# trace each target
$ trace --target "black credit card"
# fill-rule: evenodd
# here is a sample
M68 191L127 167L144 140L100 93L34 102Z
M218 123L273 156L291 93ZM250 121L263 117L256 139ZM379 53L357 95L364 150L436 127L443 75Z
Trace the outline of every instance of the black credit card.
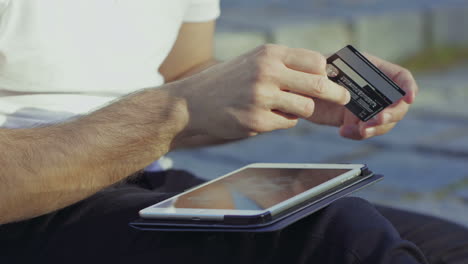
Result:
M330 56L327 60L327 74L329 79L346 88L351 93L351 100L345 107L363 121L367 121L376 115L388 106L402 98L406 93L395 83L353 47L349 45Z

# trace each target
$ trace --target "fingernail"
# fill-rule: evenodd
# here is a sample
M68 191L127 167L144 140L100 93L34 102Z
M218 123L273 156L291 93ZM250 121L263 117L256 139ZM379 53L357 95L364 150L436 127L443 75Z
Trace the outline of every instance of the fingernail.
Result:
M346 103L345 101L346 104L350 103L351 99L351 95L350 92L346 90L346 95L347 93L346 98Z
M370 137L374 135L376 131L377 130L373 127L365 129L365 137Z

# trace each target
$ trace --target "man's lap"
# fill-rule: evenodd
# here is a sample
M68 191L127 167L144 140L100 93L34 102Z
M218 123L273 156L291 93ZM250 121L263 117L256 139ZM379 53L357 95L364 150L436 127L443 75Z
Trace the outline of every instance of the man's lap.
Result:
M204 262L266 262L299 262L311 259L332 260L337 263L364 263L363 258L377 260L383 257L366 246L372 239L374 243L383 243L380 247L389 247L393 243L405 250L405 256L416 259L421 257L419 251L410 240L418 244L432 260L443 258L458 257L467 252L468 244L468 230L436 219L382 207L376 208L359 198L346 198L278 233L256 234L234 233L181 233L147 232L135 230L128 226L128 222L137 217L139 210L203 182L189 173L178 171L169 171L160 173L146 174L107 188L87 199L54 213L19 223L2 226L0 230L1 252L0 256L4 256L9 248L13 259L20 255L29 257L33 260L41 259L50 263L67 259L74 256L73 260L86 259L91 256L104 256L109 260L114 257L117 262L147 260L153 256L155 261L175 263L190 259L195 263ZM439 242L426 244L424 240L434 238L427 235L435 231L427 228L412 232L426 223L438 223L432 227L439 231L448 230L446 237L455 239L454 244ZM447 249L450 245L458 250ZM402 240L397 230L402 234Z

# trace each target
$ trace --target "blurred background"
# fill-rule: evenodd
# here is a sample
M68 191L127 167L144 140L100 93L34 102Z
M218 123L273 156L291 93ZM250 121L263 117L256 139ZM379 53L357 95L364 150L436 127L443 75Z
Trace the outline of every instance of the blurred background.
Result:
M358 142L341 138L336 128L318 126L302 121L296 128L285 131L278 131L233 144L171 153L175 168L188 169L205 178L212 179L252 162L337 163L366 163L373 171L385 175L385 180L356 194L373 202L422 212L447 218L468 226L468 14L468 0L391 0L222 0L222 14L219 20L216 36L216 57L223 60L235 57L263 43L276 43L319 51L325 54L333 53L348 44L352 44L359 49L403 65L413 71L420 87L420 93L408 116L389 134L374 139Z

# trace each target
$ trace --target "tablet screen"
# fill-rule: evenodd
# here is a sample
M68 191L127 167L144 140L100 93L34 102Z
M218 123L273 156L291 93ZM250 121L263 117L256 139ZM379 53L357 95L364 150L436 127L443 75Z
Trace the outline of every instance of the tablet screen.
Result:
M312 169L286 168L247 168L233 174L177 197L155 205L154 208L184 208L207 209L225 209L248 210L261 210L269 208L293 197L351 170L352 169L324 169L320 168Z

